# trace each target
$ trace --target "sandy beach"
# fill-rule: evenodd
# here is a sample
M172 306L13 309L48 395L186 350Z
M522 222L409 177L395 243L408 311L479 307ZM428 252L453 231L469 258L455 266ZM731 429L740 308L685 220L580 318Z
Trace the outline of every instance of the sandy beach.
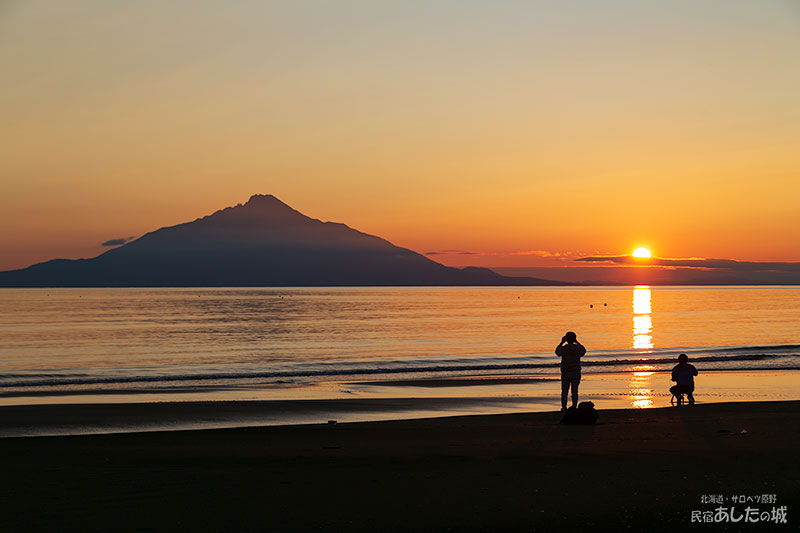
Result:
M754 531L769 527L784 532L797 526L795 514L800 503L800 478L796 450L800 429L800 402L747 402L642 410L603 410L596 426L562 426L557 412L455 417L377 422L186 431L0 439L3 480L0 490L5 530L98 530L102 531L169 530L238 531L242 530L411 531L568 531L591 528L639 531L710 530ZM786 505L788 524L691 524L691 511L711 511L720 505L703 501L709 495L719 495L740 514L746 505L732 502L731 497L776 495L776 504L750 502L749 506L765 510Z

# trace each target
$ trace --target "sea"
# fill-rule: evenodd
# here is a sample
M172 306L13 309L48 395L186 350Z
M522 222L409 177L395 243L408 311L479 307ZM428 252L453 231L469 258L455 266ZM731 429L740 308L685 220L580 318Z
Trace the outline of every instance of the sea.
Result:
M800 286L631 287L242 288L0 289L0 405L133 402L421 397L473 397L518 399L537 398L535 409L557 409L560 395L559 362L553 351L565 332L574 331L587 349L581 386L586 397L613 407L653 407L669 405L669 372L681 352L699 369L697 401L719 401L800 399Z

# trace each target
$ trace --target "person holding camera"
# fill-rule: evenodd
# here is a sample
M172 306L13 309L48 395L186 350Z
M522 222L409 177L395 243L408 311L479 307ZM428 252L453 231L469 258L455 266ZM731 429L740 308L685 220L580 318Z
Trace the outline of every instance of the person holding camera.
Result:
M567 395L571 388L572 407L577 407L578 401L578 389L581 377L581 368L580 359L586 354L586 348L577 341L577 335L573 332L569 331L562 338L558 346L556 347L555 352L561 359L560 370L561 368L561 377L562 393L561 397L562 411L566 411Z

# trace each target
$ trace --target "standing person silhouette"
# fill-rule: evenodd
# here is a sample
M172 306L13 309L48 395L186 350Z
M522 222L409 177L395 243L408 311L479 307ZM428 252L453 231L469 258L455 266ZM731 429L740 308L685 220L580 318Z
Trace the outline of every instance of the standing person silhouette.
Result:
M585 347L578 342L576 334L570 330L562 337L561 341L554 351L561 359L561 380L562 392L561 397L562 411L566 410L567 398L568 391L571 387L572 407L577 407L578 401L578 389L581 377L581 366L580 361L581 357L585 355L586 351Z
M694 388L694 376L698 375L697 369L692 365L688 363L688 356L685 354L680 354L678 358L679 363L672 370L672 375L671 380L677 383L670 388L670 392L677 398L677 404L682 405L682 395L687 394L689 404L692 405L696 402L693 396Z

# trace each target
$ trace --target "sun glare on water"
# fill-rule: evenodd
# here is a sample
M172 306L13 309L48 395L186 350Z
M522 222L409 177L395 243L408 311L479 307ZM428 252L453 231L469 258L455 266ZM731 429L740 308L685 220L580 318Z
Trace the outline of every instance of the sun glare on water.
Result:
M646 248L640 247L633 251L632 254L633 257L642 258L650 258L651 256L651 252Z

